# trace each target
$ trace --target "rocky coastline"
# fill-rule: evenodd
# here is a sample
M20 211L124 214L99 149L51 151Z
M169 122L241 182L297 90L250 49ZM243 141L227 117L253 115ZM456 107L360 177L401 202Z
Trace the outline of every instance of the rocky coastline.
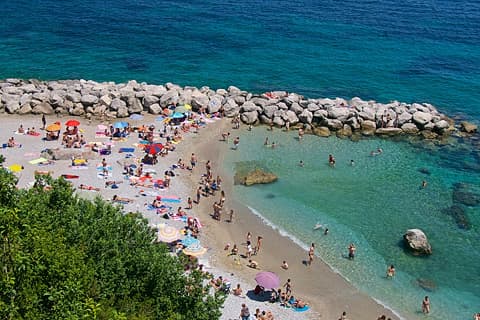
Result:
M101 83L89 80L68 80L50 81L11 79L0 80L0 113L19 114L60 114L111 119L128 117L132 114L146 113L161 114L164 108L173 105L191 104L193 111L202 111L212 114L220 112L227 117L239 116L242 122L249 125L266 124L278 127L302 128L307 132L326 137L335 134L342 137L415 135L428 139L441 139L454 134L463 135L477 132L477 125L467 122L457 123L428 103L406 103L395 101L385 104L374 101L365 101L357 97L347 100L340 98L331 99L327 98L308 99L299 94L277 91L260 94L249 93L231 85L228 89L213 90L208 87L183 87L170 83L163 85L154 85L138 82L134 80L120 84L109 82Z

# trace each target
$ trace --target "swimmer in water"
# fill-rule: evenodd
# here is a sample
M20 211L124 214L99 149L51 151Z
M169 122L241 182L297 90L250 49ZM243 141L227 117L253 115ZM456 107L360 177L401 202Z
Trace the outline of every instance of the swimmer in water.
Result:
M300 160L299 164L297 164L301 167L304 167L304 163L303 160Z

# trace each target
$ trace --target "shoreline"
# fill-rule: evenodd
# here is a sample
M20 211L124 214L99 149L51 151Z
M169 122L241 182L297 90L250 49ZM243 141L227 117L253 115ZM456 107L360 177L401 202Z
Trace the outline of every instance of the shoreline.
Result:
M263 217L257 215L249 208L232 198L233 184L233 177L226 175L226 170L221 165L226 152L230 151L228 145L219 141L222 132L230 124L228 120L222 119L221 129L216 127L208 133L209 137L199 147L198 155L200 160L211 160L214 168L218 170L223 179L222 190L226 191L226 209L224 215L231 209L235 210L233 223L226 223L223 218L220 222L212 219L210 215L212 202L202 198L200 206L203 221L210 221L206 234L207 243L217 249L211 254L210 262L215 266L226 271L238 274L244 279L250 279L249 283L254 287L253 278L258 271L246 266L248 259L240 258L240 264L231 257L227 257L223 248L227 243L238 245L240 255L245 251L243 244L247 232L252 232L254 240L260 234L264 239L262 252L253 258L258 262L262 271L275 271L280 277L283 284L289 276L294 283L293 294L307 301L312 308L312 312L304 314L309 317L318 316L327 319L333 319L340 316L343 311L347 311L348 316L354 319L373 319L383 314L394 319L402 319L397 313L365 293L357 289L347 280L317 256L312 267L305 267L302 262L307 256L307 252L301 245L272 224L268 225ZM289 270L282 270L280 266L283 259L289 263ZM194 181L190 180L193 185L197 186ZM216 159L211 157L216 154ZM191 188L192 193L196 188ZM317 284L313 288L312 283Z

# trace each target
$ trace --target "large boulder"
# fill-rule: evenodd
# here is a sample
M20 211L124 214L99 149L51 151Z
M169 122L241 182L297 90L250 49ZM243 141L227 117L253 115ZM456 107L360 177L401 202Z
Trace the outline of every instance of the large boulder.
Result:
M145 95L143 99L143 104L145 108L149 108L151 106L155 104L159 104L158 103L160 99L157 96L153 95Z
M174 90L170 90L161 96L159 103L162 108L164 108L171 105L176 105L179 99L179 96L178 91ZM192 107L193 105L193 100L192 102Z
M120 109L121 108L125 108L125 110L127 106L126 102L125 102L119 98L114 98L116 99L113 99L110 105L110 109L116 111Z
M379 128L374 132L378 135L388 136L392 136L397 135L403 132L401 128L387 127L389 128Z
M128 100L128 110L130 114L133 113L139 113L143 111L143 106L138 98L133 97L129 97Z
M230 98L228 98L224 104L223 107L225 116L228 117L234 117L238 115L240 110L240 108L237 104L234 99Z
M274 117L274 113L278 110L278 107L275 105L268 105L263 108L263 111L266 116L271 119Z
M148 107L148 111L152 114L158 114L162 112L162 109L158 103L154 103L156 104L153 104Z
M298 115L299 120L304 123L310 124L312 122L313 116L312 111L311 113L308 109L304 109L301 114Z
M374 135L376 130L376 125L374 121L368 120L366 120L362 122L361 125L362 134L368 136Z
M432 120L432 116L431 114L427 112L418 111L413 114L413 120L414 122L422 127L424 126Z
M247 101L241 106L241 110L244 112L249 112L256 111L260 108L252 102L251 101Z
M462 121L460 125L461 126L461 130L468 133L473 133L477 132L478 128L478 126L472 123L466 121Z
M241 121L247 124L253 124L258 121L258 112L256 111L251 111L249 112L245 112L241 114Z
M401 126L406 123L410 122L412 118L412 115L410 113L406 112L402 112L402 113L398 115L398 125Z
M283 117L286 122L289 122L290 125L294 125L298 123L299 121L298 117L297 116L294 111L290 110L286 110L284 115Z
M414 255L432 255L432 248L425 234L422 230L418 229L409 229L404 234L403 238L408 248L413 251Z
M295 112L296 115L298 115L302 113L304 109L296 102L295 102L291 104L290 109L291 111Z
M275 174L268 172L262 170L257 168L249 172L244 176L240 177L235 177L236 180L240 183L245 185L248 186L256 184L266 184L271 183L277 180L278 178Z
M32 109L32 113L37 114L43 114L50 115L54 113L54 109L49 103L43 102L37 105Z
M328 137L332 134L331 133L328 127L320 126L322 127L317 127L313 129L313 133L318 136L323 137Z
M96 104L98 101L98 97L97 97L94 95L91 94L81 95L81 103L85 106L90 106Z
M402 131L407 134L417 134L419 131L418 127L415 124L411 123L406 123L401 126Z
M342 107L333 107L335 108L331 108L328 112L328 117L332 118L333 119L337 119L341 121L344 121L349 117L350 111L348 108Z
M213 96L208 103L208 113L212 114L218 112L220 109L221 108L224 97L218 94L217 94Z

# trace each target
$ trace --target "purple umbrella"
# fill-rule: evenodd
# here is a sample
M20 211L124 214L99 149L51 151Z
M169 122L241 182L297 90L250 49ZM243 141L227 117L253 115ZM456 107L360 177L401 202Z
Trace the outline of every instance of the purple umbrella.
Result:
M279 277L275 273L267 271L263 271L258 273L255 278L257 284L265 288L266 289L271 289L276 288L280 285L280 281Z

